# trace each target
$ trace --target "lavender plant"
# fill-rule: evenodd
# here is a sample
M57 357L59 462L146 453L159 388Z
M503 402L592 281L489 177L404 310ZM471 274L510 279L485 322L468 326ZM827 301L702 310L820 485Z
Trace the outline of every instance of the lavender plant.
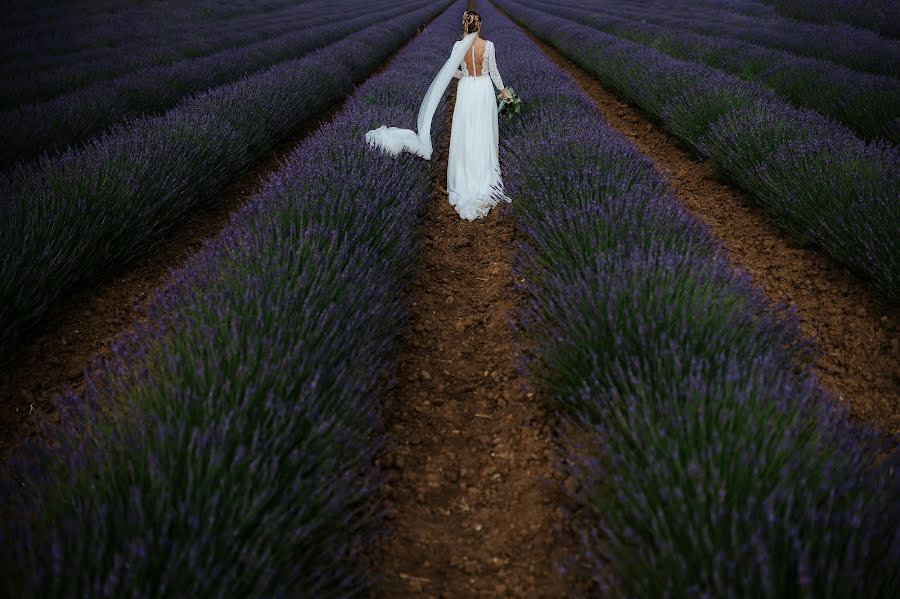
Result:
M654 48L674 57L711 66L769 88L796 106L809 108L846 125L865 138L881 137L896 143L900 140L900 126L896 117L900 112L900 83L892 77L865 74L821 60L799 57L784 51L771 49L727 37L695 34L678 27L645 23L635 16L618 17L606 13L605 9L611 2L593 2L588 5L536 4L526 0L523 5L541 9L552 14L594 27L602 31Z
M43 441L32 441L7 464L9 476L0 487L3 505L15 516L0 523L0 589L7 596L263 596L346 597L367 595L370 588L360 550L383 526L373 493L380 480L372 459L385 438L375 405L390 378L393 340L405 316L400 296L413 263L417 220L431 194L431 165L410 155L395 159L364 144L363 132L384 123L414 119L425 83L454 40L459 1L397 56L385 72L361 85L334 120L311 136L233 219L222 236L206 244L155 299L149 323L121 342L82 396L64 398L60 425L49 424ZM438 135L444 120L435 119Z
M720 2L716 0L647 0L640 3L603 3L603 14L628 18L680 30L696 32L723 38L741 40L765 47L785 50L794 54L827 60L861 71L897 77L900 73L900 41L883 37L873 32L842 24L816 24L778 16L773 13L755 12L744 2ZM587 7L598 6L592 0L573 0L570 4ZM753 10L764 6L756 2Z
M665 127L712 161L727 175L743 186L775 218L775 222L804 241L813 241L850 268L873 281L891 300L900 300L900 244L895 223L900 222L900 203L892 200L900 195L897 176L898 152L895 146L880 141L867 144L842 126L815 113L790 107L768 90L708 67L671 58L657 51L517 3L501 0L499 4L512 12L517 19L607 85L661 120Z
M679 207L659 172L623 136L610 129L579 87L490 5L478 10L493 23L493 40L509 50L504 72L519 82L525 108L519 120L503 124L501 153L512 212L525 239L517 267L526 295L519 317L532 350L530 372L567 419L568 469L577 484L572 496L579 506L574 524L581 532L581 563L595 593L627 597L668 596L853 596L892 597L900 583L900 490L896 473L900 455L896 446L880 447L871 432L852 428L819 386L809 366L809 346L788 309L772 306L744 273L734 271L722 247L697 220Z
M85 141L114 125L147 114L160 114L193 95L258 73L272 66L298 59L312 51L335 42L376 24L418 9L421 15L431 10L421 2L411 1L401 5L367 6L362 13L315 27L294 29L286 34L200 58L190 58L168 65L141 69L114 80L102 81L43 103L23 105L0 113L0 125L7 134L0 154L0 165L6 166L44 153L52 155Z
M297 61L289 61L250 78L193 97L162 117L140 119L126 127L118 128L81 149L19 167L0 176L0 342L0 362L6 359L19 338L67 293L152 250L179 219L199 205L210 202L251 163L266 155L275 145L350 92L354 84L373 70L427 19L442 8L432 4L371 27Z
M301 23L304 28L320 26L333 19L326 9L327 3L320 0L297 6L286 6L270 11L255 3L248 6L251 10L246 13L213 20L180 19L159 8L148 12L127 12L127 18L117 19L110 15L101 22L101 31L80 32L86 19L67 19L57 23L40 21L38 31L48 38L43 42L34 42L38 32L33 31L23 40L30 44L10 62L0 62L0 79L5 83L0 92L0 106L7 108L44 101L87 85L131 73L137 70L210 55L295 31ZM77 32L94 43L82 49L69 49L63 44ZM120 33L124 30L132 34L119 44L103 38L106 29ZM361 11L359 5L349 2L342 4L344 16L358 15ZM147 37L135 35L137 28L153 36ZM9 39L3 50L9 51L14 44Z
M241 21L253 15L275 14L292 4L283 0L273 0L263 3L246 0L236 0L223 3L200 5L189 0L160 0L150 5L144 2L129 0L116 4L109 0L74 0L65 4L37 4L33 2L20 2L21 6L14 6L15 2L8 0L4 5L5 17L0 26L0 30L6 42L0 50L0 65L13 66L20 61L34 67L65 61L85 51L132 50L142 45L153 44L153 39L178 45L186 41L192 30L196 37L206 37L207 26L220 27L224 21Z
M900 4L891 0L817 0L813 2L809 0L767 0L768 4L774 5L779 13L799 19L825 23L842 22L873 30L896 38L900 37Z
M896 235L900 214L900 157L895 146L884 143L866 144L846 130L778 102L760 101L733 110L716 121L697 142L701 152L713 158L725 174L753 193L755 200L773 216L779 226L798 239L818 244L839 261L870 277L893 300L900 300L900 236Z

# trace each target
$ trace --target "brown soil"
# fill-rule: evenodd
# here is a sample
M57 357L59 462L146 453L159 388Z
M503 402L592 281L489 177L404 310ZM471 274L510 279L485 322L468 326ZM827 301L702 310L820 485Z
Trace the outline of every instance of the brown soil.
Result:
M796 307L803 333L815 339L819 351L814 365L824 385L842 403L849 406L852 417L874 425L884 432L900 435L900 309L865 282L860 280L819 249L802 245L777 228L770 218L742 191L723 182L719 177L712 162L699 159L686 150L677 139L649 120L640 108L619 99L592 76L530 33L526 32L553 61L571 75L594 102L609 124L631 139L639 151L654 161L658 169L667 174L678 199L708 226L712 234L721 239L735 264L746 270L771 299L787 301Z
M570 586L555 566L568 556L556 449L551 436L552 424L534 395L524 390L524 378L517 372L514 334L508 324L518 300L511 269L515 232L511 219L496 208L483 220L463 222L449 204L445 190L449 137L436 142L433 199L426 214L417 277L410 292L411 318L402 334L401 382L386 407L386 421L394 443L378 460L390 476L384 492L391 532L373 558L376 572L384 576L384 595L391 598L418 595L430 597L565 597Z
M148 305L156 290L166 284L172 270L183 266L190 255L202 247L204 241L218 235L229 221L230 215L256 193L266 179L281 167L285 159L303 140L340 111L345 102L341 101L313 120L283 143L245 175L226 189L219 200L207 207L199 209L167 238L157 251L128 265L94 287L80 290L67 299L64 305L47 316L29 340L21 345L13 362L0 371L0 469L6 455L26 438L38 434L39 413L55 416L54 399L69 389L79 392L83 389L86 373L97 358L108 357L113 340L128 331L135 322L145 318ZM368 76L375 76L387 68L393 58L414 36Z

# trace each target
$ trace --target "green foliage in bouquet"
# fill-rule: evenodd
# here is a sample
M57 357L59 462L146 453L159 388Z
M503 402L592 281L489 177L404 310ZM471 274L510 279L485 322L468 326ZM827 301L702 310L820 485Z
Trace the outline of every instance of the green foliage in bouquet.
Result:
M497 94L498 110L506 115L507 119L512 119L515 114L519 114L521 110L521 99L513 87L509 86L506 90L510 96L510 100L505 100L501 94Z

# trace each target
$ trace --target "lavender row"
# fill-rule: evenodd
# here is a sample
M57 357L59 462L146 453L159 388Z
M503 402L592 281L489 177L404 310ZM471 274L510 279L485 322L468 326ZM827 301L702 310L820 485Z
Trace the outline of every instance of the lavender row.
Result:
M5 360L19 338L68 293L153 250L166 233L197 206L213 202L229 183L301 126L333 106L430 17L442 10L442 4L431 4L373 26L299 60L283 63L265 72L193 97L162 117L140 119L64 155L14 169L0 178L0 360Z
M639 4L633 3L609 4L601 0L604 4L604 12L612 16L635 19L648 24L667 25L683 30L731 39L738 39L765 47L787 51L797 55L825 60L846 66L855 70L900 77L900 40L889 38L868 30L841 23L824 24L812 23L778 15L772 7L755 1L677 0L666 2L659 0L648 0ZM593 0L573 0L572 4L587 9L597 5Z
M890 0L879 2L868 0L764 0L769 4L774 5L780 14L803 20L823 23L842 22L869 29L896 38L900 37L900 3Z
M400 5L384 0L355 17L307 29L297 29L285 35L197 59L189 59L170 65L143 69L114 80L100 82L43 103L23 106L0 112L0 127L5 131L5 142L0 149L0 165L4 166L31 158L41 153L53 154L84 141L118 123L147 114L158 114L171 108L183 98L239 79L281 62L296 59L311 51L335 42L358 31L428 5L421 0L408 0Z
M492 7L480 7L498 46L506 49L505 76L514 82L524 101L520 122L508 124L501 141L505 183L513 202L511 210L525 241L517 266L527 296L518 316L532 352L531 376L565 415L576 519L573 526L582 532L580 564L596 585L588 595L717 597L850 596L887 597L900 583L900 494L895 469L898 453L879 464L871 436L847 429L821 391L807 363L808 345L798 334L796 321L781 308L772 309L745 274L735 272L721 246L698 220L680 207L664 179L624 136L611 129L578 85Z
M800 55L827 60L861 71L900 77L900 41L882 37L872 32L841 24L822 25L799 21L774 15L768 16L742 13L743 7L712 1L679 0L673 1L649 0L640 4L624 3L618 5L604 4L604 12L617 16L632 18L654 24L731 39L738 39L767 47L781 49ZM582 6L591 2L581 2Z
M454 41L460 1L399 54L387 71L361 86L334 120L308 139L233 219L223 234L192 257L168 290L156 296L150 323L122 342L82 398L68 397L61 424L48 427L55 445L33 443L8 463L12 478L2 489L4 503L16 517L0 524L0 589L10 596L364 597L370 589L360 551L384 525L374 492L381 478L373 459L385 437L376 404L389 382L397 331L405 316L401 295L414 261L416 225L431 194L431 164L409 155L394 159L365 145L363 133L384 123L412 124L426 84Z
M142 68L165 65L192 58L198 58L285 34L301 28L309 28L333 22L333 18L326 14L324 0L314 3L304 4L277 11L240 15L228 20L199 23L189 23L172 31L160 23L152 23L156 30L154 38L144 39L139 37L124 44L112 46L93 46L79 51L57 56L46 56L38 52L16 62L0 66L0 76L10 89L4 89L0 98L4 107L43 101L97 81L114 78ZM362 2L341 1L345 17L351 18L364 12ZM149 25L141 22L141 28Z
M784 230L803 242L817 244L843 264L872 281L891 299L900 301L900 237L895 234L900 217L900 154L894 145L884 142L865 143L848 129L813 112L791 107L769 90L703 65L674 59L655 50L508 0L499 1L516 19L619 94L639 105L680 139L713 162L727 176L747 190Z
M118 7L83 1L79 7L68 1L65 6L47 7L31 2L27 13L4 14L2 33L6 42L0 50L0 62L23 61L28 64L39 65L46 61L51 63L87 51L102 51L119 47L125 49L136 44L152 44L155 38L164 43L177 33L183 39L190 35L191 28L201 36L208 26L220 26L230 20L242 20L248 16L274 12L284 8L291 3L279 0L262 4L248 0L200 5L189 0L166 0L152 3L127 2Z
M900 81L891 77L860 73L827 61L798 57L793 54L719 36L713 37L687 32L678 27L642 23L639 19L610 16L605 9L613 3L605 0L596 1L582 5L523 2L523 4L656 49L674 57L704 64L733 74L771 89L794 105L811 109L846 125L865 138L883 137L895 143L900 142Z
M37 22L52 21L71 16L72 7L76 7L84 19L89 20L99 15L109 16L123 10L131 9L140 4L140 0L73 0L67 3L46 3L36 4L31 0L5 0L4 4L5 12L5 18L0 26L1 30L26 27ZM161 4L167 0L159 0Z
M175 20L228 18L248 11L273 10L290 2L285 0L268 0L262 3L251 0L231 0L199 6L189 0L155 0L149 10L145 0L70 0L64 3L51 3L37 4L30 0L4 0L5 18L0 27L0 31L6 32L19 30L29 33L26 28L33 27L41 28L70 20L75 13L87 25L100 21L105 22L124 17L129 22L134 14L149 15L157 15L156 9L163 9Z
M195 59L289 33L301 28L306 29L333 21L332 17L324 14L323 3L301 5L273 13L242 15L224 22L216 21L200 26L192 22L187 30L167 31L158 23L155 37L149 40L134 40L126 45L112 46L94 46L85 50L58 56L46 56L37 51L26 59L1 66L0 73L4 86L0 93L0 107L7 108L19 105L40 102L102 80L115 78L142 68L165 65L189 59ZM345 19L360 15L365 6L344 0L342 11Z

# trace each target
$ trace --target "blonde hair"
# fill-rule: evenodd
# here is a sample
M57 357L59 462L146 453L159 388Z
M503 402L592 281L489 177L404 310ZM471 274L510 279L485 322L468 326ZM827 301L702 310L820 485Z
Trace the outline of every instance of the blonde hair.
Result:
M463 32L463 36L480 30L481 24L481 16L476 11L468 10L464 12L462 22Z

